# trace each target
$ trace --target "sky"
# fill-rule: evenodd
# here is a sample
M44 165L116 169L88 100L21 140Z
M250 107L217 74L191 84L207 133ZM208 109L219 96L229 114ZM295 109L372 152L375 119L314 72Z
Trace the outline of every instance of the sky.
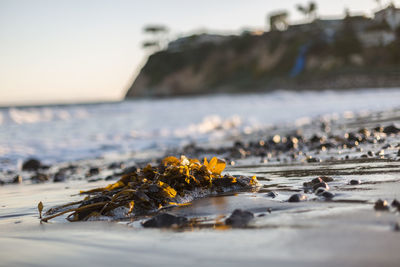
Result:
M143 1L129 0L0 0L0 105L58 103L92 101L110 101L122 99L125 93L145 62L149 52L142 49L141 44L146 38L142 28L149 24L165 24L170 30L169 36L171 40L179 36L202 31L222 33L239 33L244 29L266 29L266 14L279 10L289 10L290 21L297 22L302 20L302 15L294 9L297 4L304 4L308 2L303 0L204 0L200 1L190 0L149 0ZM318 16L343 16L346 7L353 13L364 13L370 16L378 7L376 0L317 0ZM399 0L395 4L400 5Z

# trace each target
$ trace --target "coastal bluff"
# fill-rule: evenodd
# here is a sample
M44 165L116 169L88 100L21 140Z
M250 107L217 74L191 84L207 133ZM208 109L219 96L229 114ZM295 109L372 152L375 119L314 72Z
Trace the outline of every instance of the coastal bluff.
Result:
M283 31L255 32L245 32L240 35L219 35L203 34L184 37L169 43L168 47L149 56L146 63L126 93L126 98L149 97L163 97L220 93L264 92L275 90L313 90L400 87L400 29L389 31L385 25L376 24L371 18L350 17L336 22L319 20L308 24L294 25ZM379 39L380 34L390 33L391 39Z

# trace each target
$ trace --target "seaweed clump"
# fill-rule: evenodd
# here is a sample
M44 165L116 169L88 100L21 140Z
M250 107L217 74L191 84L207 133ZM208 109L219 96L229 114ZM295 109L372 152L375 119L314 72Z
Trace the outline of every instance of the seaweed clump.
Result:
M70 213L66 219L70 221L84 221L90 219L95 219L101 216L110 216L114 218L127 218L138 215L145 215L171 206L182 205L186 205L195 198L202 197L212 194L238 190L254 188L258 186L258 182L255 176L251 177L240 176L236 177L227 174L222 176L222 172L226 166L225 162L215 157L208 162L205 157L203 164L198 159L189 159L182 155L180 159L171 156L163 159L161 163L156 167L152 167L149 163L145 168L123 175L120 180L105 187L93 189L88 191L81 191L80 194L88 195L81 201L73 202L57 207L49 209L41 220L45 222L51 219L67 213Z

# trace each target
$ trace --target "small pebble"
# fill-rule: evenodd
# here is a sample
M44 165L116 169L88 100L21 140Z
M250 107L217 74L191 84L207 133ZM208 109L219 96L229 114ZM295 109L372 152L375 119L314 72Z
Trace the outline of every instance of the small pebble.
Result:
M310 163L315 163L320 162L320 160L316 158L314 158L310 156L310 157L307 158L307 162Z
M319 178L314 178L311 182L312 184L316 184L324 182L321 177L317 177Z
M187 218L179 216L176 216L172 214L166 213L161 213L163 214L159 214L152 218L142 223L142 226L146 228L168 228L174 226L182 226L186 224L187 224L188 220Z
M374 207L375 210L386 211L390 210L389 209L389 206L386 200L382 200L380 199L376 201Z
M315 190L315 195L321 196L320 195L327 190L324 189L324 188L317 188L319 189Z
M329 189L329 187L327 183L323 182L321 183L315 184L313 187L313 189L314 191L319 188L323 188L327 190Z
M399 230L400 232L400 224L398 223L397 222L394 226L394 231L398 232Z
M324 182L326 182L326 183L334 181L335 180L331 177L327 176L322 176L318 177Z
M108 176L104 179L107 181L114 179L112 178L115 178L111 175Z
M361 181L359 180L352 180L348 183L351 185L360 185L361 183Z
M278 193L277 193L273 191L269 192L265 195L265 196L273 198L277 197Z
M99 174L100 173L100 169L97 167L91 167L86 175L86 177L88 177Z
M244 227L248 225L254 218L254 214L252 212L244 210L239 209L235 209L232 214L225 220L225 224L227 225L231 225L233 227Z
M298 202L305 201L307 200L307 196L302 194L295 194L291 196L288 200L288 202Z
M125 167L124 163L120 162L114 162L112 163L106 168L111 169L123 169Z
M400 202L396 199L394 199L391 204L391 206L397 208L399 212L400 210Z
M332 199L335 195L332 193L328 191L325 191L320 195L326 199Z
M53 182L64 182L62 181L66 180L66 176L64 171L60 171L56 173L53 178Z

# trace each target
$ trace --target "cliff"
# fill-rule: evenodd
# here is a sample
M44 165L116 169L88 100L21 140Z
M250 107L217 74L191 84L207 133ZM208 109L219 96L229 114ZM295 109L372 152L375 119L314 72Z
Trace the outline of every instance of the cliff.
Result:
M155 53L149 57L147 62L128 91L125 97L160 97L214 93L227 93L274 90L278 89L301 90L392 87L400 86L400 37L390 44L375 46L364 46L350 26L346 23L338 30L333 39L327 37L323 30L316 25L311 25L308 29L267 32L261 35L244 34L239 36L230 36L216 42L196 42L194 37L188 38L181 45L172 47Z

